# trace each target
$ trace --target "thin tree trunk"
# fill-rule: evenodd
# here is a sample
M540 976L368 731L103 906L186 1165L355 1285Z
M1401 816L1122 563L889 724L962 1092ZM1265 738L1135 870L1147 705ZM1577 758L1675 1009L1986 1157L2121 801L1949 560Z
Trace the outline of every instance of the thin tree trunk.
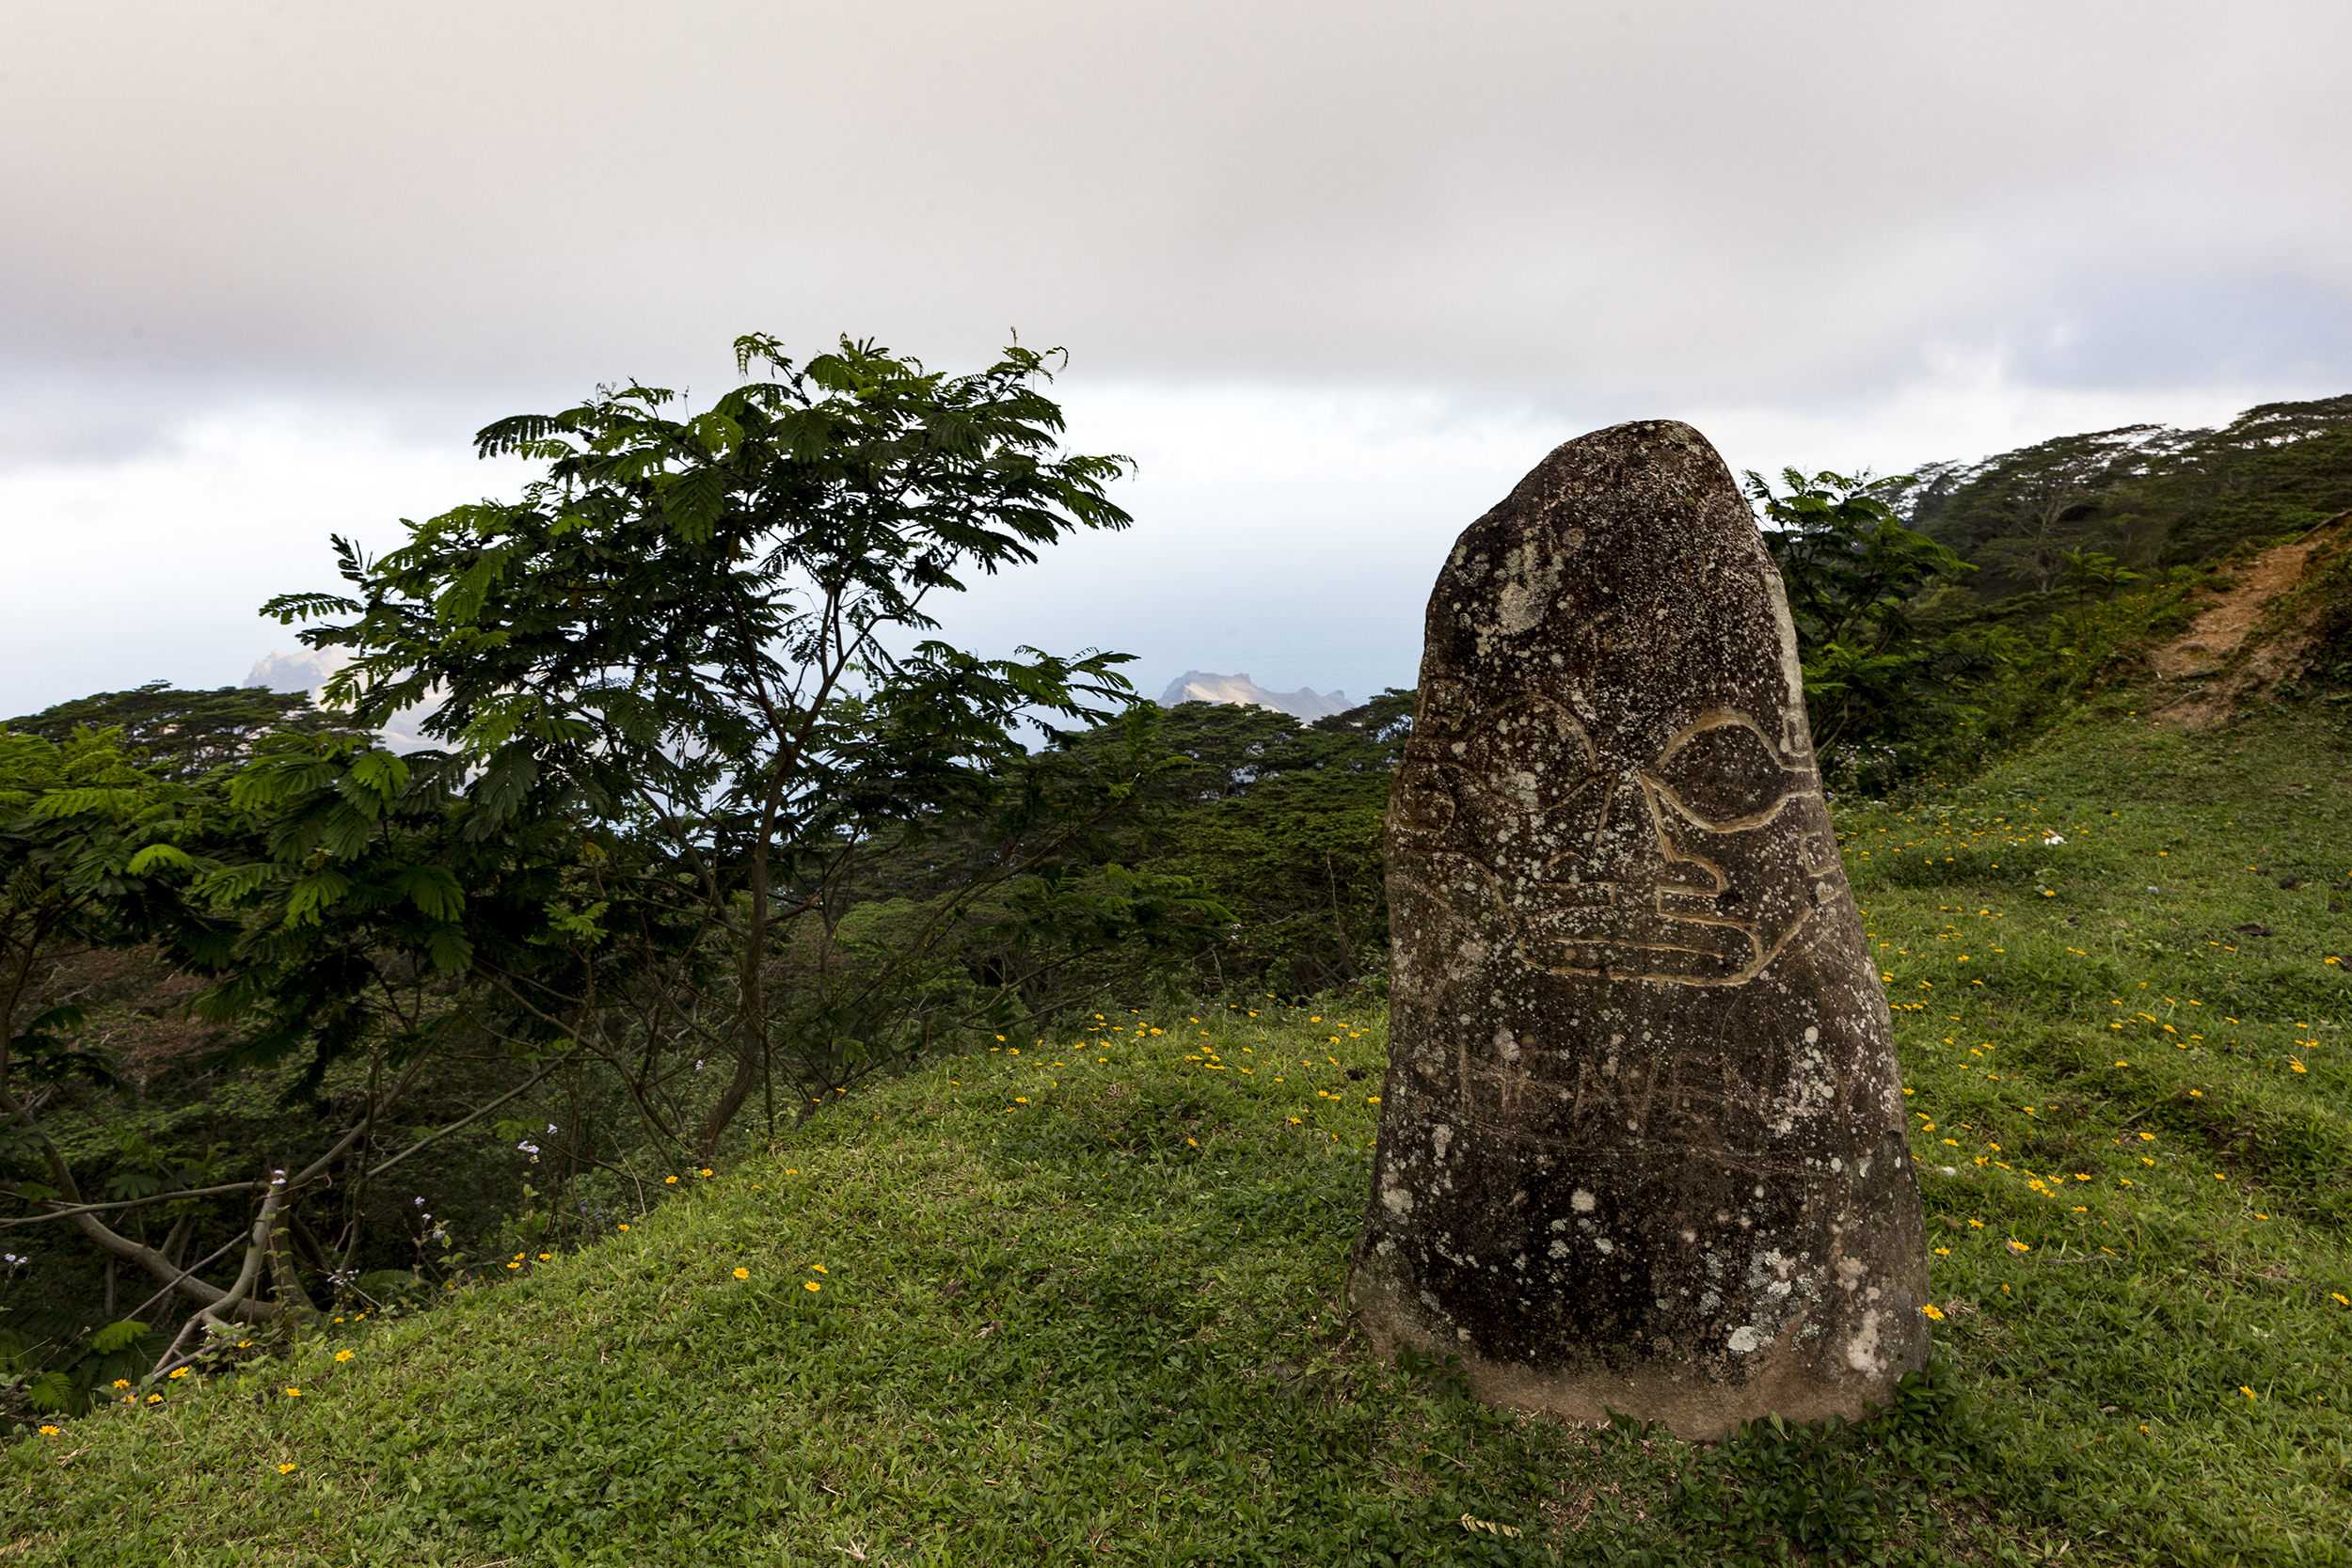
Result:
M168 1262L176 1268L183 1261L186 1245L194 1226L194 1215L183 1215L174 1226L160 1250Z
M1327 853L1327 885L1329 892L1331 909L1339 939L1341 978L1352 984L1359 977L1359 972L1353 958L1351 936L1340 905L1332 857Z
M317 1308L299 1280L298 1262L294 1254L290 1209L278 1208L267 1231L267 1263L274 1298L283 1307L300 1312L314 1312Z
M749 1097L754 1086L759 1082L767 1047L764 1022L738 1032L734 1072L718 1103L712 1108L697 1133L696 1149L705 1160L713 1156L718 1141Z

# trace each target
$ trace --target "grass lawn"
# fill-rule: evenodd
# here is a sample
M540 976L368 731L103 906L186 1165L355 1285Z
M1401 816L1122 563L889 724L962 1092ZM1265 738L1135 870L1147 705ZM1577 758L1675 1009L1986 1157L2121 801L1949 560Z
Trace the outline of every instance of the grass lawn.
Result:
M850 1096L770 1149L724 1164L582 1253L516 1262L421 1316L332 1325L269 1360L176 1384L0 1450L0 1559L29 1563L1535 1563L1821 1560L2343 1563L2351 1503L2352 1089L2343 978L2352 735L2309 715L2195 736L2151 729L2122 704L1926 805L1841 810L1846 854L1897 1012L1931 1225L1941 1363L1891 1419L1843 1432L1772 1431L1707 1449L1631 1428L1592 1433L1463 1402L1443 1368L1375 1364L1350 1338L1340 1287L1362 1201L1386 1044L1376 1005L1106 1013L1093 1030L974 1053Z

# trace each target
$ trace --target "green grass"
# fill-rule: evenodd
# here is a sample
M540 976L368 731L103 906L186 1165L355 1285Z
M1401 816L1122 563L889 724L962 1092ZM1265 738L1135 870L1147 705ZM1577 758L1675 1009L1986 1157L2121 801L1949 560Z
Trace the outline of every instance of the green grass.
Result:
M2341 941L2352 736L2311 717L2187 736L2119 714L2086 721L1935 802L1841 812L1850 866L1889 982L1926 1179L1942 1367L1892 1420L1831 1433L1770 1431L1709 1450L1634 1429L1594 1433L1465 1402L1445 1369L1379 1365L1350 1337L1340 1288L1364 1195L1385 1038L1372 1007L1111 1015L1093 1037L1010 1042L843 1099L770 1150L723 1166L609 1239L397 1322L336 1324L276 1357L10 1445L0 1458L0 1560L28 1562L997 1563L1687 1562L1798 1560L2343 1562L2352 1503L2352 1421L2342 1411L2352 1322L2352 1073L2345 1060Z

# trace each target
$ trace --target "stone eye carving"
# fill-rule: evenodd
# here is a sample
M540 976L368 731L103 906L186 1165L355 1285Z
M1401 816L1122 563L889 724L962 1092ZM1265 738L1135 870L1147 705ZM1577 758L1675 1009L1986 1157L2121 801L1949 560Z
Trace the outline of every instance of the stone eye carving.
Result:
M1543 811L1578 793L1594 773L1597 761L1595 747L1582 727L1565 708L1545 698L1532 698L1509 706L1462 743L1458 760L1463 771L1482 788L1525 810Z
M1758 826L1772 818L1790 796L1809 791L1811 775L1785 768L1761 733L1742 716L1735 714L1708 715L1667 747L1650 774L1652 784L1696 824L1718 832Z

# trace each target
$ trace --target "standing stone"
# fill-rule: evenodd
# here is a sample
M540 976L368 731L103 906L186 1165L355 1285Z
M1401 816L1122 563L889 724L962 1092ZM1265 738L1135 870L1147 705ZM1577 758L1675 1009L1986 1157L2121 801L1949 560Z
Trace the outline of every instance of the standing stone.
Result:
M1597 1423L1613 1410L1709 1439L1752 1418L1858 1418L1927 1357L1927 1269L1921 1209L1885 1002L1840 862L1811 748L1793 626L1781 583L1725 466L1703 436L1678 421L1640 421L1589 435L1558 449L1454 544L1429 604L1414 733L1389 800L1386 847L1393 947L1391 1051L1370 1203L1355 1253L1349 1292L1377 1350L1459 1356L1480 1398Z

